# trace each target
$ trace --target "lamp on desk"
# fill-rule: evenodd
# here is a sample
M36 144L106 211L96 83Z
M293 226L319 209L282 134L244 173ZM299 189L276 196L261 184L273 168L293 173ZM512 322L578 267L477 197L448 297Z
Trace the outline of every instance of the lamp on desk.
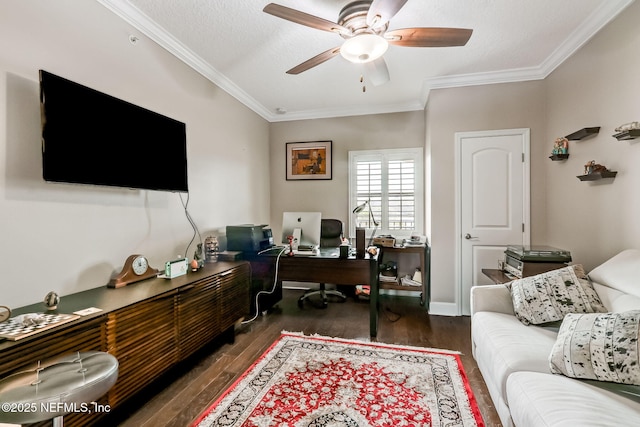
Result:
M359 205L355 208L353 209L352 213L356 214L356 228L358 228L357 225L357 214L361 212L368 206L369 216L375 227L371 235L369 242L369 246L373 245L372 244L375 233L379 224L376 220L373 214L369 201L368 200L363 203Z

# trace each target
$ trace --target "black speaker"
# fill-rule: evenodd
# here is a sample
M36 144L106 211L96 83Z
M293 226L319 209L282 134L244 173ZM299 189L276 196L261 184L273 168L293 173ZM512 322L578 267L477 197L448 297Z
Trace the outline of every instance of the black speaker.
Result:
M365 229L363 228L357 227L356 230L356 257L362 260L365 256Z

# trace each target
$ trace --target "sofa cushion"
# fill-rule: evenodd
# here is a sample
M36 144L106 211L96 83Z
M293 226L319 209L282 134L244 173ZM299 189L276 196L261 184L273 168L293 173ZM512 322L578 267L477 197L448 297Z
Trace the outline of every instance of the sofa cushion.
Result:
M507 377L514 372L525 370L542 372L550 374L548 357L556 340L557 329L535 326L525 326L512 315L502 313L484 312L479 312L473 315L471 326L475 356L479 368L487 383L495 384L494 388L499 391L500 395L504 397Z
M603 263L588 273L591 280L605 286L616 289L630 295L640 297L640 286L639 282L640 274L640 250L634 249L629 249L621 252Z
M556 342L553 347L549 358L551 371L568 377L640 385L640 355L638 331L640 320L640 309L621 313L585 314L567 314L561 325Z
M640 414L640 402L616 392L610 391L588 382L555 375L524 371L515 373L509 376L506 387L508 404L510 409L513 422L517 427L538 427L611 426L622 427L639 426Z
M619 312L640 309L640 297L634 296L604 285L595 282L591 282L602 302L609 312Z
M603 312L607 311L588 279L581 265L574 265L512 281L510 285L510 289L516 317L525 324L540 324L562 320L567 313L584 313Z

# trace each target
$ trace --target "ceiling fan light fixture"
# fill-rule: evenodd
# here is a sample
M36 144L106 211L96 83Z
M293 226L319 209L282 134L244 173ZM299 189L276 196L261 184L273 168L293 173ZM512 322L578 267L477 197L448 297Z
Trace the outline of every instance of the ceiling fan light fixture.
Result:
M388 48L388 44L387 40L380 36L375 34L359 34L345 41L341 47L340 52L343 57L349 61L355 63L364 63L372 61L382 56Z

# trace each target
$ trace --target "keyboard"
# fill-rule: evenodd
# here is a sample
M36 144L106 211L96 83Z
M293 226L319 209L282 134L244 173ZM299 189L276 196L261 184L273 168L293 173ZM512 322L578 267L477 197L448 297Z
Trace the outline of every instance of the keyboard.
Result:
M300 248L299 246L299 248L293 251L294 256L315 256L319 255L319 249L318 249L314 247L308 247Z

